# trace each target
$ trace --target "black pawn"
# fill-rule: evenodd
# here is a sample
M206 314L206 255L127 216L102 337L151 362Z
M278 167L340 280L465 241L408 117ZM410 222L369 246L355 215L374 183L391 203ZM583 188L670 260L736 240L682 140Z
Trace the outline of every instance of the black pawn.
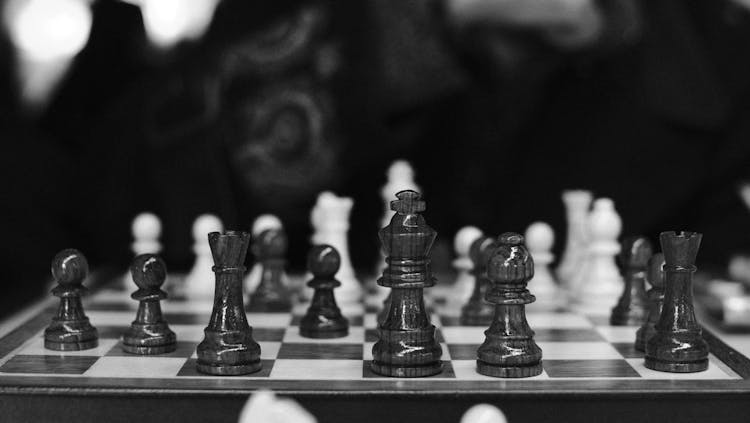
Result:
M391 297L385 317L378 325L378 341L373 345L371 368L377 374L393 377L424 377L440 373L443 368L441 359L442 349L435 336L436 328L430 321L425 308L423 293L424 288L434 286L435 280L431 272L429 252L437 235L436 231L428 226L420 212L424 211L426 206L419 193L407 189L396 194L398 200L391 201L391 209L396 212L387 226L379 231L380 242L386 254L387 267L377 282L380 286L391 288Z
M348 320L342 314L336 303L333 289L342 284L334 278L340 266L340 256L336 249L329 245L319 245L313 247L308 254L307 263L308 270L313 274L313 279L306 284L310 287L315 289L311 304L308 309L300 324L300 336L311 338L336 338L348 336Z
M662 232L659 237L665 260L664 270L665 274L665 290L662 311L653 336L646 341L645 367L659 371L682 373L705 371L708 367L708 346L702 335L702 330L696 319L693 306L693 275L696 270L695 261L700 245L702 234L694 232Z
M491 282L487 278L487 263L496 245L495 240L487 236L482 236L471 244L469 254L473 264L472 272L475 282L473 293L467 303L462 307L460 321L462 325L471 326L482 326L487 327L492 322L495 310L495 306L487 302L485 297Z
M208 234L209 243L214 261L215 285L214 305L208 326L204 329L204 340L197 346L197 371L213 375L236 375L252 373L260 370L262 366L260 359L260 345L253 339L252 330L248 323L243 304L242 286L243 274L246 269L244 263L250 238L247 232L228 231L224 233L214 232Z
M516 378L535 376L542 373L542 351L533 339L534 333L529 326L526 318L525 305L534 302L536 298L526 289L528 281L534 276L534 266L533 259L524 245L524 237L515 233L503 233L498 240L498 244L489 261L487 273L492 285L487 293L486 300L496 305L495 314L491 326L485 331L486 339L477 351L477 371L481 374L495 377Z
M125 352L134 354L149 355L169 353L176 350L176 335L168 326L167 322L163 318L160 301L167 298L167 293L160 289L164 283L167 275L166 267L162 259L153 254L144 254L136 256L131 264L130 269L133 280L139 289L132 293L131 298L140 302L136 317L129 329L122 337L122 347Z
M649 261L647 279L652 288L648 291L647 295L650 303L648 316L646 320L636 333L635 349L639 351L645 352L645 342L652 337L655 332L655 324L659 321L664 297L664 257L662 253L658 253L653 255Z
M57 313L53 318L49 327L45 329L44 340L45 348L58 351L74 351L90 349L98 346L98 332L91 324L82 307L81 296L89 291L82 284L88 273L88 262L82 253L74 249L65 249L57 254L52 261L51 268L52 274L58 285L52 290L52 294L60 298L60 303Z
M252 250L257 260L261 263L262 269L261 279L254 293L249 298L249 309L255 312L283 312L290 311L292 307L291 294L288 288L284 285L287 247L288 242L285 233L282 229L269 229L260 233L253 241Z
M631 237L624 240L618 262L620 263L624 282L623 292L612 312L610 318L610 324L614 326L626 326L641 325L647 319L649 302L646 295L645 284L648 261L653 253L652 245L646 237Z

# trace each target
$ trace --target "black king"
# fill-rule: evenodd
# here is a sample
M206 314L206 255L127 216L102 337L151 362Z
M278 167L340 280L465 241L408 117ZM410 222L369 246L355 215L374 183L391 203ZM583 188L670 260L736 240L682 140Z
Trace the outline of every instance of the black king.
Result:
M391 202L391 209L396 212L389 225L379 231L379 238L386 256L387 266L377 284L392 289L387 311L378 328L379 340L373 347L372 371L379 374L394 377L422 377L436 374L442 371L441 348L435 338L435 326L431 324L425 308L423 293L423 288L435 285L435 278L431 275L429 252L437 235L436 231L427 225L423 217L419 213L425 210L426 206L419 193L407 189L396 194L397 200Z

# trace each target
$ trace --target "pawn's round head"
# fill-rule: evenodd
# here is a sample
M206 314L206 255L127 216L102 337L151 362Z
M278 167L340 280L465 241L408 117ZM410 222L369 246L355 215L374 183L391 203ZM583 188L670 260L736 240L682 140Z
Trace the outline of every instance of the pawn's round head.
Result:
M223 231L223 224L219 218L210 214L203 214L195 219L192 229L194 240L204 242L207 238L207 234L213 232L219 232Z
M252 227L251 233L256 236L268 229L281 229L283 226L281 220L276 216L272 214L264 214L257 217L254 221Z
M663 270L665 262L663 253L656 253L649 259L648 264L648 270L647 279L650 284L654 287L661 290L664 286L664 279L665 275Z
M627 268L640 269L644 269L648 266L648 262L653 253L652 243L646 237L640 236L626 238L623 242L620 260L621 260L621 265Z
M554 242L554 232L551 226L544 222L535 222L528 227L525 234L526 244L530 252L548 252L552 249Z
M81 285L88 274L89 269L87 261L84 255L79 251L75 249L66 249L59 252L52 261L51 266L52 275L59 284L68 286Z
M340 265L340 256L338 252L333 246L327 245L316 245L309 251L307 259L307 265L308 269L315 277L322 278L332 278L338 272Z
M152 289L161 287L165 281L167 273L166 266L162 259L156 255L152 254L141 254L134 258L131 264L130 269L133 279L137 286L141 289Z
M483 235L481 230L473 226L467 226L460 229L456 234L454 240L454 250L458 256L469 256L471 246L473 242Z
M157 239L161 234L162 228L161 223L157 216L151 213L141 213L134 219L131 227L133 236L136 240L151 239Z
M286 253L288 245L288 241L285 232L281 229L268 229L261 232L255 239L252 246L253 253L260 259L269 258L282 258Z

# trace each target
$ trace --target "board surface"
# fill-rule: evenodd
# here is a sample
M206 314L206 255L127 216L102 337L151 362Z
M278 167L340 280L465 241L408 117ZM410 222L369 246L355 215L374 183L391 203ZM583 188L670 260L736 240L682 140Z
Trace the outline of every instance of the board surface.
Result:
M300 337L298 325L307 305L299 303L291 313L247 313L255 340L261 344L263 368L259 373L241 376L211 376L198 373L195 367L195 351L210 316L212 301L167 300L162 303L164 315L179 340L176 352L155 356L135 356L122 351L119 338L134 318L137 305L125 291L103 290L84 300L86 313L100 333L100 347L86 351L60 352L44 349L42 335L57 305L52 305L0 339L0 393L7 394L51 395L59 394L88 396L113 395L135 398L151 395L186 395L212 398L227 395L246 395L257 389L266 388L311 401L347 398L354 407L374 395L395 403L430 399L438 401L445 396L476 402L490 398L503 402L512 399L574 398L585 400L610 396L637 401L647 395L678 396L689 402L691 396L726 394L727 398L750 393L750 360L725 345L709 332L705 333L711 348L709 370L700 373L682 374L656 372L643 367L643 353L635 351L632 345L637 327L609 327L606 316L585 316L567 312L546 311L531 305L527 308L527 316L543 355L543 374L528 379L497 379L478 374L475 369L476 348L484 341L484 327L459 326L458 306L438 299L430 302L429 311L443 349L444 371L429 378L405 379L383 377L372 373L369 367L372 346L377 339L376 320L377 310L374 304L341 308L350 323L350 334L344 338L318 340Z

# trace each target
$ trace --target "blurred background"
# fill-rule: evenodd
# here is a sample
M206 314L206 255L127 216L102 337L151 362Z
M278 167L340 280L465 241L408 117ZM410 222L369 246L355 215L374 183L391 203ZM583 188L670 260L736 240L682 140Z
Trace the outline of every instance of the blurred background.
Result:
M0 314L6 314L45 292L52 255L64 247L75 247L85 252L93 268L111 265L124 269L130 259L130 222L140 211L153 211L163 221L163 256L172 271L186 271L193 262L191 226L196 216L209 212L219 216L227 228L248 229L256 216L270 212L282 218L289 236L291 266L301 268L311 232L308 215L320 190L355 198L349 241L355 268L372 268L378 253L376 233L384 209L380 195L389 164L397 158L411 161L428 205L426 219L439 233L439 245L449 246L457 229L470 223L489 233L523 230L531 221L548 221L557 231L556 251L563 249L566 226L561 191L579 187L613 199L623 221L623 233L656 236L663 230L689 229L705 233L699 266L724 268L731 254L750 250L750 215L737 191L750 176L750 0L369 0L330 1L156 0L0 0L0 156L3 241L0 245L4 275Z

